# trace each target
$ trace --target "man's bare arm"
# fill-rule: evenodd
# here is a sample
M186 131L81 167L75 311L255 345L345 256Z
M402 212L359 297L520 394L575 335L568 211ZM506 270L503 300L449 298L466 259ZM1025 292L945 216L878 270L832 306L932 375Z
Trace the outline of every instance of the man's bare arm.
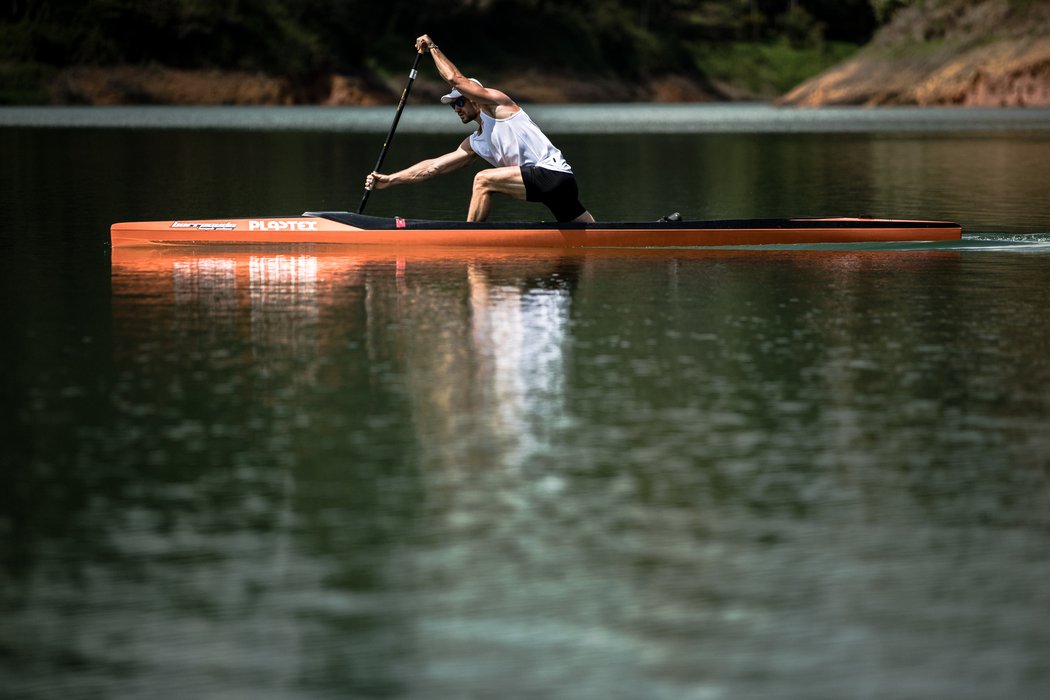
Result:
M421 161L403 170L387 175L374 172L366 176L365 187L371 189L383 189L395 185L416 183L427 180L435 176L456 170L466 165L474 159L475 155L469 144L469 138L464 140L456 150L438 157Z
M440 75L448 84L473 101L483 105L493 105L517 107L510 97L501 91L480 86L463 75L447 56L439 48L427 34L417 38L416 46L419 51L425 50L429 51Z

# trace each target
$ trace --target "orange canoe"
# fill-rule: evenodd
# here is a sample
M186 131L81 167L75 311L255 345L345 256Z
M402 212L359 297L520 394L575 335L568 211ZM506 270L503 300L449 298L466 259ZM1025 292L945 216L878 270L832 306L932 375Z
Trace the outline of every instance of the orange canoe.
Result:
M861 218L814 218L598 223L474 223L375 217L347 212L307 212L300 216L114 223L111 227L112 246L173 245L274 245L327 244L442 247L594 248L697 247L779 244L807 244L960 240L961 226L952 222Z

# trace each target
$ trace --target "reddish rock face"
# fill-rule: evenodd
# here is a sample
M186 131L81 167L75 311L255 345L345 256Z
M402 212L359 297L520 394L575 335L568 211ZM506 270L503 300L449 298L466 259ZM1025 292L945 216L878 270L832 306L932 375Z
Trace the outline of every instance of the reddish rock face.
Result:
M976 78L970 90L964 92L962 104L968 106L1050 106L1050 61L1039 65L1035 65L1005 76L994 77L981 75Z

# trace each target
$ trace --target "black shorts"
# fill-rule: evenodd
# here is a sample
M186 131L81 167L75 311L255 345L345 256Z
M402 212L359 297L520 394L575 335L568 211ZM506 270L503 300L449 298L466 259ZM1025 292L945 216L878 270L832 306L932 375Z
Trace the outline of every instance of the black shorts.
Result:
M586 209L579 199L578 187L574 175L568 172L556 171L534 166L519 166L526 191L526 201L541 202L549 208L558 222L572 221L584 213Z

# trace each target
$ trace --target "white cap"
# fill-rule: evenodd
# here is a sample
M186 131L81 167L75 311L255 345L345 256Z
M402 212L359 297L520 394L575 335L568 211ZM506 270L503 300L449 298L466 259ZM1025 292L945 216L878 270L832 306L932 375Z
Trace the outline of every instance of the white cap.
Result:
M453 88L451 92L443 96L440 101L444 104L449 104L464 95L457 89ZM482 83L478 80L474 78L469 78L470 81L476 83L479 87L483 87Z

